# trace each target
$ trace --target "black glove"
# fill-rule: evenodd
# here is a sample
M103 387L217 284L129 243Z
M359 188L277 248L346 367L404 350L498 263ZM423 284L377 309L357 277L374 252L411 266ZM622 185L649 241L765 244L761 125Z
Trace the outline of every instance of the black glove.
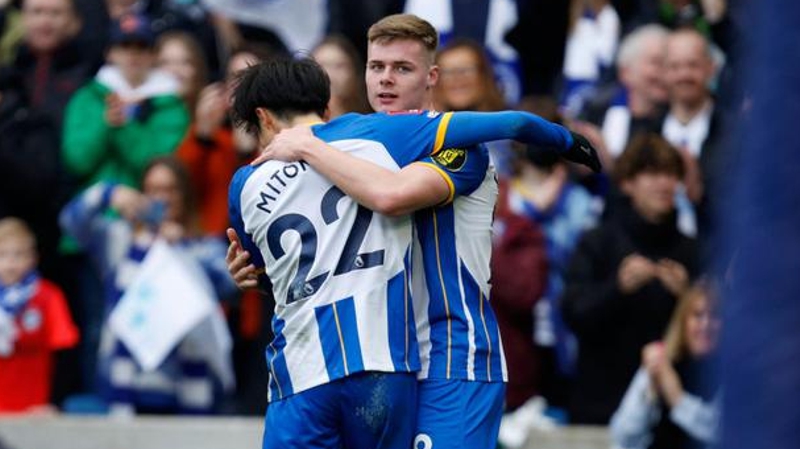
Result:
M563 154L564 159L589 167L595 172L598 173L602 170L602 166L597 151L589 141L582 135L574 132L570 132L573 139L573 145L569 148L567 152Z

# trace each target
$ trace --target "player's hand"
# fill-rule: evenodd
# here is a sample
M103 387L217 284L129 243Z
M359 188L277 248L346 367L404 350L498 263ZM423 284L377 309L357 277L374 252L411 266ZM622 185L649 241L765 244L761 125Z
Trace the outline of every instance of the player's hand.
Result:
M317 141L309 126L301 125L283 130L276 135L265 149L254 160L250 165L257 165L268 160L277 160L285 162L294 162L302 159L302 152L312 147Z
M241 243L234 229L228 228L226 232L229 242L226 257L227 268L237 287L243 290L256 288L258 284L258 271L254 265L249 263L249 253L242 248Z
M602 169L602 165L597 151L587 138L582 135L575 132L570 132L573 139L573 144L563 156L566 160L590 167L594 172L599 173Z

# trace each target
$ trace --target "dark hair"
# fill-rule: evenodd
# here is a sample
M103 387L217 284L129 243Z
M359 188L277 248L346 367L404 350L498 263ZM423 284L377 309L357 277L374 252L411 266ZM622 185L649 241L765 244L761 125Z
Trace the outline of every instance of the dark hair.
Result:
M351 112L368 113L372 111L366 97L366 88L364 78L365 65L363 59L354 45L347 37L337 34L326 36L319 44L317 44L311 52L312 55L320 49L326 46L332 46L344 53L348 60L348 64L353 72L353 76L350 84L347 88L346 97L341 98L342 104L344 111Z
M140 183L143 187L144 180L155 167L162 166L168 169L175 177L182 197L184 218L185 223L190 233L197 233L200 228L194 187L189 170L181 160L174 156L169 155L167 156L157 156L150 160L144 169Z
M681 180L684 176L685 170L681 154L657 133L643 133L633 137L622 154L617 159L614 172L616 181L620 182L632 179L641 173L664 173L673 174Z
M240 72L237 78L237 84L233 94L233 101L231 115L235 126L244 126L247 132L257 135L259 130L259 120L256 112L256 108L265 108L280 118L288 120L297 115L313 113L323 116L330 98L330 83L327 74L316 62L307 58L295 60L286 58L278 58L258 63Z
M288 52L283 48L278 48L275 46L265 42L253 42L249 41L243 43L232 50L227 59L227 63L234 57L240 54L244 53L253 55L259 61L264 61L276 58L285 58L290 56Z

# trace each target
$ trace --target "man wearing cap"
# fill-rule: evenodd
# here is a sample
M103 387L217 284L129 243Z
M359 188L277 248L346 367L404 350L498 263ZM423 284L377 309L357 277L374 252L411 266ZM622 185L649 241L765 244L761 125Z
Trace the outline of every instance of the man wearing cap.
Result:
M67 107L64 126L63 156L66 167L84 187L99 181L110 181L137 187L145 166L153 157L172 153L180 142L188 126L189 116L177 94L177 81L168 74L155 68L154 36L149 19L143 15L128 14L112 24L106 65L101 68L94 80L76 92Z

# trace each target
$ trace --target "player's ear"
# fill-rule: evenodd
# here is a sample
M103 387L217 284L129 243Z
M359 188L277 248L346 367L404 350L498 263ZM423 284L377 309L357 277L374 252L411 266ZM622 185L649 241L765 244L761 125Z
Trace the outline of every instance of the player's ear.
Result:
M255 110L259 123L259 130L267 130L271 131L276 132L277 124L276 120L272 113L268 109L259 107Z
M427 82L426 89L431 89L437 84L439 77L439 69L438 65L432 65L429 71L428 76Z

